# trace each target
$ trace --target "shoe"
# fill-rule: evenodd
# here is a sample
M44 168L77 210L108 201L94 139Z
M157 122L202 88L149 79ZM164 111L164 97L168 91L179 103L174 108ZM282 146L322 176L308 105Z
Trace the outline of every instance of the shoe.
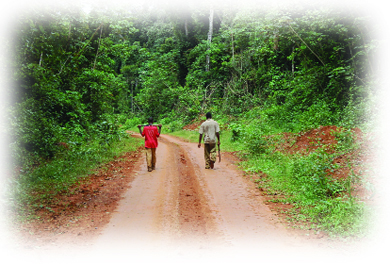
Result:
M148 172L152 172L152 168L148 168Z
M211 162L210 164L210 168L213 169L214 169L214 162Z

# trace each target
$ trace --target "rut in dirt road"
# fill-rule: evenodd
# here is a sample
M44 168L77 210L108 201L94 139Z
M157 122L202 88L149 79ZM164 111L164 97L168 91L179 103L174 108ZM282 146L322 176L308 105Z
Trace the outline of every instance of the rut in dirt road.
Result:
M207 226L208 217L206 214L206 210L210 212L207 202L203 198L202 191L199 186L199 183L195 175L193 167L183 151L178 148L175 152L178 167L179 179L179 196L178 198L180 226L183 234L184 233L195 235L207 235L208 231Z
M203 149L199 149L195 143L189 143L167 135L162 135L159 140L159 145L157 149L157 157L156 170L148 173L144 156L138 162L135 177L117 209L113 214L110 222L95 242L95 249L107 246L128 248L147 249L188 247L208 249L236 247L255 248L259 247L272 248L283 246L296 245L297 240L286 232L285 228L278 224L275 217L265 205L253 186L235 166L231 160L223 158L221 163L216 163L214 171L204 169Z
M96 244L102 246L109 244L113 241L121 246L125 244L136 245L140 247L156 247L170 245L183 242L189 238L197 238L197 243L201 243L204 238L208 244L213 238L218 236L215 232L213 217L206 198L197 178L194 164L180 145L171 142L163 136L159 139L159 146L157 150L157 157L156 170L147 173L145 157L141 157L137 165L136 176L112 217L110 222L97 240Z
M124 260L126 264L133 259L148 257L158 261L162 257L170 260L176 257L191 257L201 255L207 258L211 255L230 261L237 256L241 257L238 262L243 262L242 257L254 254L256 258L270 257L273 262L290 263L293 254L301 263L301 256L309 254L326 257L330 248L324 240L319 239L314 243L296 235L294 231L287 230L265 204L254 183L235 166L237 159L227 153L223 154L222 161L215 164L214 170L205 169L203 149L199 149L196 143L188 143L174 137L162 135L158 141L156 170L148 173L144 154L135 156L130 155L122 165L111 164L113 171L121 170L124 163L129 170L124 170L119 174L115 174L115 178L123 177L126 181L109 185L110 190L101 190L105 195L96 201L102 204L102 208L84 219L77 232L69 232L69 241L77 241L72 234L78 234L76 238L81 238L83 246L79 244L57 246L53 245L36 252L39 256L45 256L51 263L55 252L71 259L65 263L78 259L85 258L81 263L111 263L116 260ZM85 235L80 231L83 226L95 228L92 236ZM115 204L110 203L112 193L116 193ZM337 252L345 253L348 248L338 247ZM122 190L122 197L111 189ZM280 262L280 258L285 256L288 261ZM97 224L99 218L105 218Z

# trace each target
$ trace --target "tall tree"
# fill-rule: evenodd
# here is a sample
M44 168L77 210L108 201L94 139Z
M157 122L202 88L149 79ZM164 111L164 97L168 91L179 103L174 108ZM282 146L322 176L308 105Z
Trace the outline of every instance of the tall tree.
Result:
M212 41L213 29L214 11L213 7L211 5L210 9L209 22L209 28L207 41L209 46L208 48L208 52L210 50L210 46ZM206 59L206 71L209 71L210 69L210 56L211 55L207 54Z

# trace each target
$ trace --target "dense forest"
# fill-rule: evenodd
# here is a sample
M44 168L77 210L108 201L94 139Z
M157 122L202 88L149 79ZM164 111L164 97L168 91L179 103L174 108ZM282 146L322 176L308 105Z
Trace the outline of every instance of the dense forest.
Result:
M376 50L377 42L372 33L370 18L358 12L345 12L327 7L297 5L266 9L261 5L244 8L219 5L194 5L183 2L174 6L162 3L144 4L105 8L92 6L87 9L75 6L54 6L25 10L19 13L12 46L13 80L15 95L10 112L12 138L11 151L16 166L27 174L63 156L64 149L72 149L78 158L106 149L113 143L123 138L123 129L144 122L149 115L164 126L165 132L177 130L210 110L222 123L223 128L233 133L232 140L243 139L255 156L262 154L267 143L262 136L283 131L295 133L322 126L333 125L346 128L359 127L363 130L370 127L371 102L375 96L376 66L373 60ZM30 176L36 179L61 177L53 175ZM70 167L65 161L63 167Z
M291 130L300 130L325 124L361 125L365 120L366 103L373 91L373 77L376 69L370 59L375 51L375 40L370 37L369 21L363 16L342 13L336 10L311 8L306 6L293 10L252 8L243 10L224 7L183 6L146 5L137 7L102 9L94 8L87 13L80 8L54 7L29 11L19 17L14 52L16 95L17 101L14 106L14 157L19 160L29 156L52 158L58 150L57 142L78 142L93 136L102 135L106 141L117 132L117 123L129 118L153 116L156 120L188 122L209 109L222 114L237 116L255 107L265 109L269 117L289 125Z

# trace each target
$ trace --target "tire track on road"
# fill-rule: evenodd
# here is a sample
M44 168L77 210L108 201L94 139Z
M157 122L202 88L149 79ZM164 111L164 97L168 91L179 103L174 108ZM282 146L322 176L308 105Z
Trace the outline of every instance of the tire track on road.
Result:
M176 170L177 170L178 184L177 202L178 206L178 221L180 225L180 236L184 238L195 237L204 238L210 235L213 235L210 226L214 226L213 220L209 206L198 180L194 166L188 156L188 153L180 146L161 138L161 141L168 145L174 154L174 159Z

